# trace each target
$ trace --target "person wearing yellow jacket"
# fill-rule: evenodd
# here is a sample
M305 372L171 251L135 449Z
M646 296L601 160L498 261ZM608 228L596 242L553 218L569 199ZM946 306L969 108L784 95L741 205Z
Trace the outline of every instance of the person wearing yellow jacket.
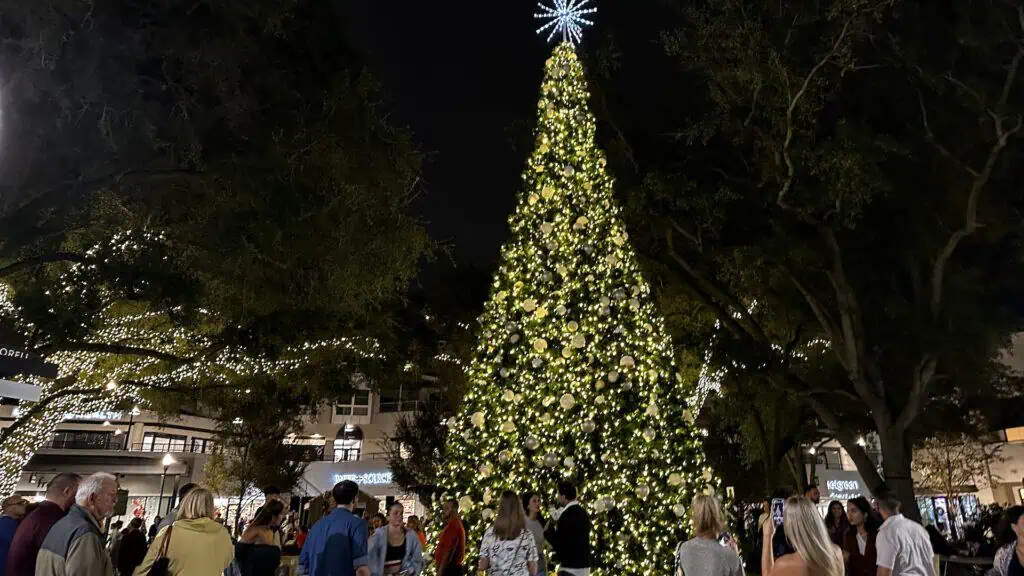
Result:
M134 576L147 576L154 564L163 554L169 559L168 574L175 576L221 576L233 560L233 545L225 528L213 520L214 502L212 493L204 488L194 488L182 501L173 524L160 530L150 547L142 563L135 569ZM165 548L164 539L169 539Z

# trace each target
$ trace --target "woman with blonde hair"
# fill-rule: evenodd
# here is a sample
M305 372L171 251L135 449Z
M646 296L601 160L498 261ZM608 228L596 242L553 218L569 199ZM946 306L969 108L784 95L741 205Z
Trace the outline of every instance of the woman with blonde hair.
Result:
M796 496L786 500L783 524L786 536L796 553L784 555L773 561L771 552L774 522L766 522L763 531L762 573L772 576L844 576L844 562L841 549L832 542L824 522L813 503L808 498Z
M720 503L714 496L701 494L694 497L691 507L691 514L694 538L678 544L675 554L675 576L743 576L744 572L741 559L734 549L720 545L718 539L720 534L724 532L724 516Z
M156 562L167 563L167 573L174 576L222 576L225 570L232 562L234 557L231 539L224 527L212 519L215 511L213 496L209 490L200 487L192 490L181 502L174 523L160 530L150 547L142 563L135 569L134 576L146 576Z
M485 571L488 576L535 576L537 572L538 553L532 532L526 528L526 521L523 507L517 493L507 490L503 492L494 524L485 533L480 550L479 571Z

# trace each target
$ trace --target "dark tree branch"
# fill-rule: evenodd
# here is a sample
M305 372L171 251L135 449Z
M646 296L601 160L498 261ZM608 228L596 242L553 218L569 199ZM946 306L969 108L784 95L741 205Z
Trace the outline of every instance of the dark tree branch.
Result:
M827 226L820 226L819 231L832 256L832 268L828 275L833 285L836 295L843 337L842 347L846 361L844 362L853 385L877 418L890 419L888 409L884 401L885 395L880 382L876 380L869 384L869 373L874 372L866 365L872 361L868 356L862 314L856 293L846 275L842 252L841 248L832 229Z
M189 359L156 350L131 346L90 342L71 342L40 347L36 352L45 356L61 351L74 352L89 352L103 354L109 354L135 356L149 358L175 363L186 363Z
M16 432L36 416L56 401L62 398L79 395L84 396L96 395L101 393L102 389L86 389L68 388L49 395L41 399L29 408L17 419L9 426L0 431L0 447Z
M935 259L931 277L931 296L930 309L933 319L938 319L941 310L946 268L950 259L962 240L974 233L979 227L977 212L981 194L989 180L1003 150L1007 146L1009 139L1024 127L1024 115L1018 114L1014 126L1008 129L1004 126L1005 118L999 114L1009 93L1024 55L1024 48L1019 47L1008 69L996 111L989 107L986 111L992 120L995 137L995 141L990 149L983 167L977 171L970 171L973 177L966 203L963 226L953 232Z
M810 70L796 94L791 96L786 115L786 135L782 148L782 155L786 168L786 177L777 197L776 203L785 209L791 209L785 198L791 188L795 177L795 167L790 154L790 148L794 135L793 117L796 108L807 92L811 83L821 68L825 66L839 50L840 46L847 34L850 22L846 21L828 53Z
M8 265L0 268L0 278L3 278L23 270L33 268L47 263L66 262L81 263L85 261L85 257L79 254L64 252L56 252L32 257Z
M922 407L927 401L930 387L937 379L935 374L937 366L937 359L934 355L928 354L920 361L914 372L911 388L907 403L894 424L897 429L905 430L910 426L920 413Z

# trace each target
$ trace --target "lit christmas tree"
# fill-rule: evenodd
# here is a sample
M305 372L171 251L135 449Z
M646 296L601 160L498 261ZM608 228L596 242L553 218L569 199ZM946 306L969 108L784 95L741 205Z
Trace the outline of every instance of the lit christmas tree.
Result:
M596 574L665 574L671 569L678 528L689 529L688 506L694 494L716 488L686 402L696 387L680 382L675 372L671 342L637 262L612 193L612 179L605 173L606 159L595 143L595 120L586 107L588 96L582 67L573 47L581 20L577 13L551 13L564 40L547 62L539 108L536 148L524 173L524 188L511 221L512 237L505 247L481 321L482 333L468 373L469 388L459 415L449 421L448 451L439 481L448 494L460 499L463 515L470 526L468 550L474 554L504 489L540 491L551 505L557 481L574 479L593 522L592 541Z

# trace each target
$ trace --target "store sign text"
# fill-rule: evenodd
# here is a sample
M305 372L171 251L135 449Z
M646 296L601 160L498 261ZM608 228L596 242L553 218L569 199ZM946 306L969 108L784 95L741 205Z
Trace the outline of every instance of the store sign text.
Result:
M863 492L859 482L855 480L828 480L826 483L829 498L839 500L847 500L861 496Z
M334 474L334 484L344 481L352 481L359 485L386 485L392 483L392 474L389 470L388 472L365 473L353 474Z

